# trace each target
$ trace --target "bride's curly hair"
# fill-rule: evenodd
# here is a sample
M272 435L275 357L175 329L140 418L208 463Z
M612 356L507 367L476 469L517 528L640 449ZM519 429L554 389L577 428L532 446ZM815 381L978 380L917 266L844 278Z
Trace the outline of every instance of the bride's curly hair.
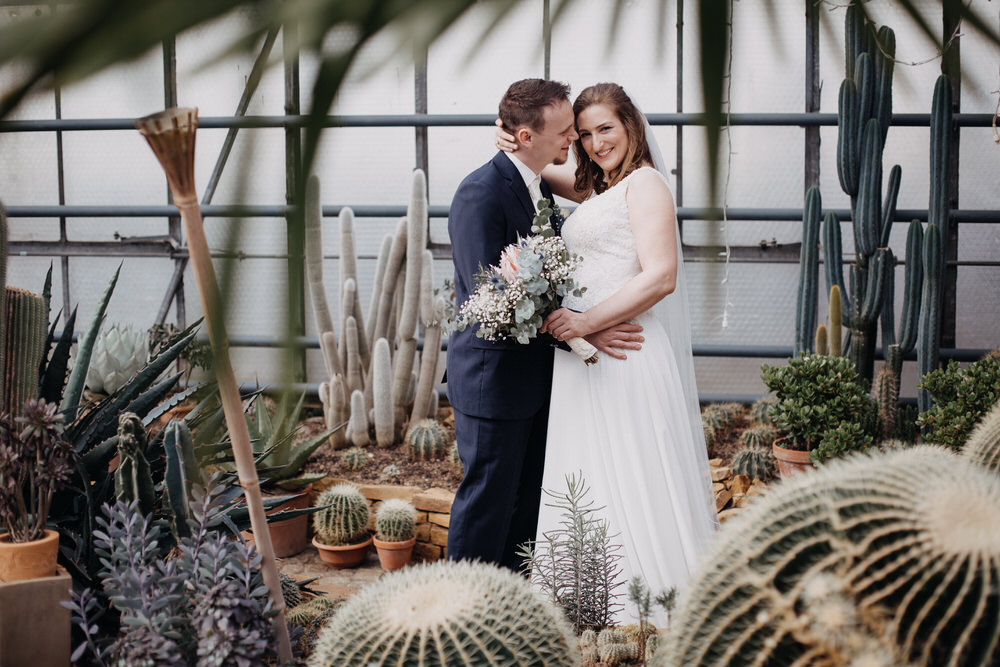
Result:
M592 192L598 194L615 185L637 168L653 163L645 132L644 121L641 113L621 87L614 83L598 83L584 89L575 100L573 106L574 116L578 117L583 110L595 104L604 104L613 110L621 122L628 138L628 146L624 158L619 166L610 173L607 182L602 168L590 159L583 147L582 139L578 138L574 143L574 149L577 165L575 176L574 189L586 197Z

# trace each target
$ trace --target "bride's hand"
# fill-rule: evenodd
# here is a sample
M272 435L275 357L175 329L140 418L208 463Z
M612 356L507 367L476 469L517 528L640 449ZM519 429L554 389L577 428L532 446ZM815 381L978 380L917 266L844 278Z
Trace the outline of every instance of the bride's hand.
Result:
M514 136L506 132L502 126L502 121L498 118L495 122L496 127L495 138L495 143L498 149L509 153L516 151L517 145L514 141Z
M548 332L558 340L563 341L573 337L582 337L594 332L589 326L586 314L578 312L565 308L559 308L548 316L543 323L542 332Z

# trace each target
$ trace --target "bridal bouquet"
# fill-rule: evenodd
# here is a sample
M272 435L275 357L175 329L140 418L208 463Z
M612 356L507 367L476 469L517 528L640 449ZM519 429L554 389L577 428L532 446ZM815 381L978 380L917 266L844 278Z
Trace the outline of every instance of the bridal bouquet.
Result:
M536 336L546 316L559 307L560 298L568 294L581 295L586 288L577 286L571 276L581 259L567 251L563 239L556 234L552 224L562 220L558 206L542 198L532 225L533 236L520 239L503 250L499 264L480 271L474 278L477 287L459 311L456 329L478 324L476 335L487 340L514 339L523 345ZM577 355L589 365L597 362L597 350L582 338L576 337L565 341Z

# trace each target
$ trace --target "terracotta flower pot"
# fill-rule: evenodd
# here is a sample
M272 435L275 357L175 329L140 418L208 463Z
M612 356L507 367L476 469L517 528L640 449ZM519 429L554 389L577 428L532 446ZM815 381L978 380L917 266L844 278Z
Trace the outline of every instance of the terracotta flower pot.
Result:
M268 524L270 535L275 557L280 558L293 556L305 550L309 544L308 528L309 524L309 515L303 515L294 518ZM312 488L312 483L298 491L298 495L267 512L268 515L287 510L304 509L310 507L310 498L309 494ZM248 531L243 531L244 538L249 541L253 540L252 533ZM280 495L289 495L289 493L284 493Z
M59 603L69 601L72 582L70 575L60 567L55 575L26 580L0 583L0 665L47 665L70 666L71 648L71 612Z
M386 542L373 538L381 566L385 571L393 571L401 568L408 564L411 558L413 548L417 539L414 537L408 540L400 542Z
M368 548L373 543L373 538L369 536L364 542L355 545L339 546L332 546L321 543L314 537L312 541L313 546L317 548L321 560L328 565L338 569L356 567L364 561Z
M780 443L784 443L788 438L777 438L772 445L772 450L778 466L779 472L782 477L787 477L815 469L809 457L809 451L802 451L783 448Z
M7 533L0 535L0 580L8 582L54 576L56 572L59 540L59 532L46 529L44 537L38 540L20 543L11 542Z

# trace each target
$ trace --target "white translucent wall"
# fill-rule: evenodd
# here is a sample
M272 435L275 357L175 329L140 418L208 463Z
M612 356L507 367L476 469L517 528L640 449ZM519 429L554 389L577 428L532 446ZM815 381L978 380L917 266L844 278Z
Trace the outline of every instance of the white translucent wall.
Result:
M599 80L622 82L647 112L701 111L696 2L685 5L682 101L678 100L674 2L660 31L657 0L631 0L614 39L608 40L612 2L578 0L552 31L551 77L569 83L574 93ZM543 75L542 0L524 0L502 23L484 34L488 10L477 5L431 48L428 61L428 112L493 114L504 89L516 79ZM797 268L796 264L688 263L695 342L732 345L792 345ZM734 2L732 74L726 90L733 113L800 112L805 109L805 8L801 0L776 0L773 18L752 2ZM235 249L238 259L216 264L220 274L231 276L226 325L233 336L281 337L286 325L286 236L282 218L229 219L207 218L205 227L213 250ZM414 131L409 128L343 128L326 130L316 160L324 205L403 205L407 202L414 163ZM65 202L71 205L158 205L167 202L162 170L136 131L64 132ZM728 207L798 208L802 206L805 132L799 127L736 127L723 133L720 177ZM233 114L256 54L216 58L245 22L236 14L180 36L177 41L178 103L199 108L202 118ZM162 54L158 48L137 61L114 68L62 91L63 118L134 118L163 108ZM414 112L414 65L395 54L398 34L386 34L374 40L362 53L333 108L335 114L409 114ZM280 129L242 130L212 203L285 204L284 132ZM59 200L55 133L0 133L0 198L8 207L57 204ZM935 49L893 1L875 0L866 5L878 21L894 27L897 43L894 112L927 114L940 65ZM492 130L486 127L434 128L428 129L430 204L446 207L462 177L493 156ZM126 258L107 320L146 328L152 324L175 266L168 258ZM993 348L1000 297L997 267L959 267L957 347ZM959 207L966 209L998 209L996 177L1000 153L989 128L962 129ZM961 36L963 113L994 113L1000 52L968 26ZM888 136L884 163L903 165L899 208L926 209L928 196L928 128L892 128ZM801 223L731 221L727 224L690 221L685 226L685 244L709 246L799 242ZM693 207L708 205L704 129L683 129L683 159L677 162L677 129L657 126L655 133L668 163L683 174L682 204ZM821 112L835 113L843 68L843 8L824 3L820 38ZM698 382L702 393L761 394L758 359L698 358ZM168 234L166 218L113 218L68 219L69 240L107 242ZM86 321L120 257L69 258L69 298ZM375 258L384 235L395 230L397 219L355 219L362 305L369 303ZM240 380L276 382L287 368L277 350L237 347L231 351ZM269 68L250 103L249 115L280 115L285 107L280 36ZM848 208L835 169L836 127L823 127L821 137L820 181L824 207ZM1000 226L962 225L958 259L995 261L1000 253ZM339 236L336 218L325 219L323 245L327 291L335 319L339 310ZM227 130L205 129L199 131L196 174L199 192L204 191ZM7 283L39 290L51 257L10 257ZM11 218L12 240L58 240L58 219ZM34 94L16 111L15 119L55 118L53 95ZM301 60L301 109L309 108L316 59L304 54ZM199 298L189 271L184 282L188 321L201 314ZM307 359L309 382L323 381L319 352L311 351ZM938 1L917 0L932 26L940 26ZM447 243L446 219L431 220L431 241ZM0 22L15 22L35 9L3 7ZM890 241L898 256L904 253L905 225L899 224ZM60 263L57 258L53 302L64 302ZM438 282L452 272L450 260L440 258L434 268ZM972 4L995 22L995 7L981 0ZM308 299L305 308L307 334L316 334ZM844 250L852 252L852 233L844 223ZM0 90L10 81L10 70L0 70ZM914 380L904 378L904 393L913 393Z

